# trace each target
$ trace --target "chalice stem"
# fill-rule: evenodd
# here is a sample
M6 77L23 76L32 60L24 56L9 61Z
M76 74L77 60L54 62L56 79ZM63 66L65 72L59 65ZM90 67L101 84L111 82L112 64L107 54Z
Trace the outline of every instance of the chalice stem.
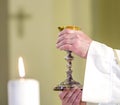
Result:
M72 77L72 63L73 57L71 53L73 52L71 51L66 51L67 53L67 57L66 55L65 59L67 62L67 70L66 74L67 72L67 78L69 84L73 78Z

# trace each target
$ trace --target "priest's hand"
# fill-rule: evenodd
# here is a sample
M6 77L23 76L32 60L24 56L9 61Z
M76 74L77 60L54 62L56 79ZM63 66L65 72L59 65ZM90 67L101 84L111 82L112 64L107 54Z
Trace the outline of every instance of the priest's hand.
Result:
M76 30L64 29L63 31L59 32L58 37L57 43L56 44L57 48L61 50L66 50L67 52L67 50L71 51L77 55L83 58L86 58L87 56L88 51L90 44L92 41L93 40L84 33L84 32Z
M62 102L62 105L86 105L86 102L83 102L81 101L82 93L81 89L77 88L78 89L72 88L74 89L67 89L61 92L60 92L59 96Z

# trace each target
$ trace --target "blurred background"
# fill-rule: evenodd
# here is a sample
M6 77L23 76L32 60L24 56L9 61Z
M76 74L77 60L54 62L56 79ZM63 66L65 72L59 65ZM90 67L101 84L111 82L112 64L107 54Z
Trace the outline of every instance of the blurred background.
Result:
M26 72L26 78L33 78L39 81L40 85L40 100L41 105L62 105L58 96L59 92L53 91L53 88L59 83L64 80L65 80L66 76L65 72L66 70L66 62L63 58L66 56L66 52L56 49L56 43L58 31L57 26L75 25L81 27L82 30L95 40L105 43L109 46L120 49L120 40L119 42L120 36L120 0L0 0L0 105L8 105L7 100L7 81L14 79L19 78L18 73L18 66L17 68L18 63L17 61L19 56L23 56ZM83 84L84 78L85 60L80 58L73 54L74 58L73 63L73 78Z

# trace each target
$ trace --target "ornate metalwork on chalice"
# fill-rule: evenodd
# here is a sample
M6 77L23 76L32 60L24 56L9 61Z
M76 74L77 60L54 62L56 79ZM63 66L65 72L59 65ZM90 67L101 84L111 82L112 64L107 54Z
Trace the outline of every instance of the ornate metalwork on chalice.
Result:
M66 55L65 59L67 62L67 69L66 73L67 77L65 81L62 82L55 87L54 86L54 91L62 91L67 88L70 89L70 88L79 87L82 91L82 85L78 82L74 80L73 81L72 72L72 61L74 57L72 55L72 51L66 51L67 53L67 57ZM80 30L80 28L76 26L67 26L65 27L58 27L59 31L62 31L64 29L79 30Z

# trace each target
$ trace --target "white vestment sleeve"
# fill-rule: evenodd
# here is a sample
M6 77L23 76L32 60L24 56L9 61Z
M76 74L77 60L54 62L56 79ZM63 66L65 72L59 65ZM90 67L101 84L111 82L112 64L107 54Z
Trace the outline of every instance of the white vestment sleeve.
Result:
M98 42L93 41L90 46L88 53L86 64L85 76L84 78L83 93L82 100L87 102L100 103L120 103L120 67L116 61L114 53L112 48L109 47L105 45ZM120 51L118 50L116 50L118 54L119 58L120 56Z

